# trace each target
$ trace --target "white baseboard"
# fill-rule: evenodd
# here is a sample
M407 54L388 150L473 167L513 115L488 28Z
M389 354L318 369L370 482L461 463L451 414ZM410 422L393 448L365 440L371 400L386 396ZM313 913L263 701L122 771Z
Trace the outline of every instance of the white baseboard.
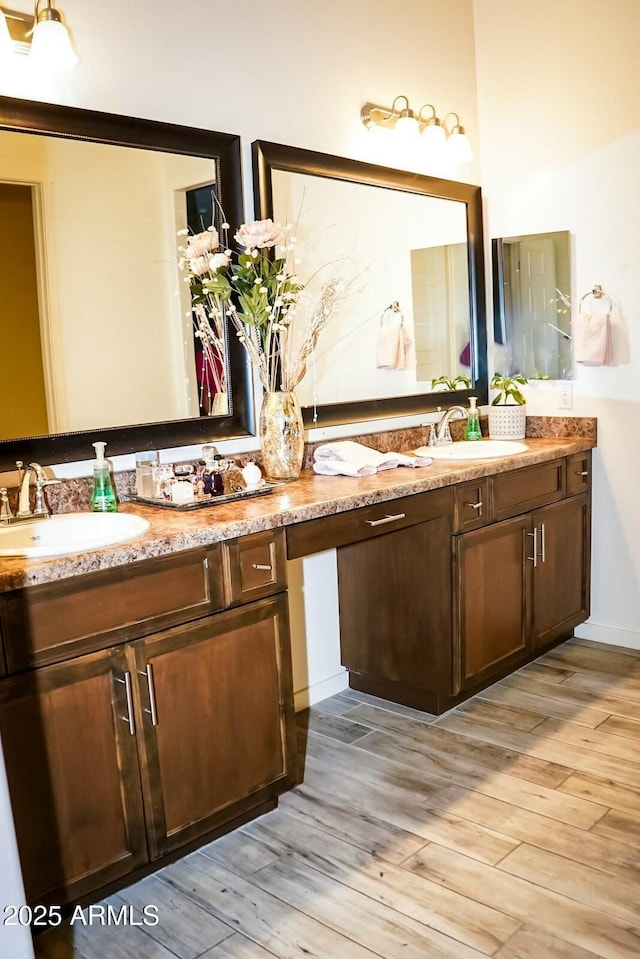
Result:
M574 632L577 637L605 644L640 650L640 632L616 627L607 626L595 623L584 623L577 627Z
M342 668L338 673L309 687L306 687L294 693L294 703L296 712L301 711L347 688L348 688L348 671Z

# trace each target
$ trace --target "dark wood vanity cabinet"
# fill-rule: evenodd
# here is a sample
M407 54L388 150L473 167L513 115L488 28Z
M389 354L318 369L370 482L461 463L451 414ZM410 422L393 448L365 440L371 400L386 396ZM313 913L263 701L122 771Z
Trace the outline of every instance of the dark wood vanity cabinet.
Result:
M590 535L590 455L589 451L515 470L509 470L456 485L300 524L286 531L290 559L334 546L337 552L341 655L352 688L438 714L519 666L550 645L566 638L589 614Z
M181 848L193 846L274 805L278 795L295 783L295 737L283 533L274 532L213 548L207 557L203 549L131 567L134 581L152 584L151 592L134 600L145 614L139 623L116 621L107 601L91 612L84 627L77 615L84 586L93 599L100 596L101 579L113 602L118 596L111 574L95 574L66 581L4 597L3 631L18 661L41 654L64 661L24 671L0 681L0 729L28 901L62 904L82 898ZM68 659L70 651L89 643L106 648ZM56 613L45 626L43 589ZM176 579L176 590L156 589L156 571L164 583ZM102 635L94 627L102 615L109 625ZM24 629L23 648L33 652L19 656L19 629ZM211 614L224 595L229 609ZM265 597L242 603L243 583L247 594ZM151 631L152 621L171 624L168 628ZM238 557L246 557L239 572L233 567ZM31 620L36 624L37 641L28 629Z
M446 695L451 689L451 520L448 514L399 530L338 549L338 572L342 663L350 670L350 685L389 699L402 692L405 702L424 708L425 698L432 694Z
M127 649L131 674L136 676L136 718L150 856L153 860L213 831L233 811L234 817L250 807L256 793L275 795L294 784L291 756L294 749L288 640L286 594L140 641Z
M451 691L455 694L473 689L497 672L517 666L530 643L529 619L531 603L531 583L528 566L528 551L531 547L529 517L525 515L458 536L454 541L455 594L453 647L454 669L454 683Z
M489 490L490 504L489 517L517 513L528 506L545 502L549 505L464 533L454 538L454 695L477 689L528 660L553 642L567 637L589 614L590 578L590 492L575 492L589 487L590 453L493 477ZM579 471L581 482L569 479Z
M123 677L128 669L122 649L105 651L3 680L0 684L0 729L25 888L30 902L61 904L124 876L148 860L136 743L127 727L127 700Z
M533 650L541 649L560 636L565 635L588 617L590 600L590 495L585 493L566 499L533 514L532 519L533 530L537 537L536 562L532 567L532 582L531 646Z

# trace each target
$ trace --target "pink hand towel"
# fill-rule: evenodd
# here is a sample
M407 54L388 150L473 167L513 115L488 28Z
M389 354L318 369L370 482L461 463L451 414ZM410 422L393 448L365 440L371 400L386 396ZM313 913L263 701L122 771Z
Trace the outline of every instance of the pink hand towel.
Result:
M407 361L407 352L412 343L412 339L404 324L404 317L396 300L382 314L378 331L376 355L376 366L380 369L405 369Z
M579 313L576 321L574 334L575 350L575 359L577 363L593 366L610 364L613 360L610 313L585 314Z

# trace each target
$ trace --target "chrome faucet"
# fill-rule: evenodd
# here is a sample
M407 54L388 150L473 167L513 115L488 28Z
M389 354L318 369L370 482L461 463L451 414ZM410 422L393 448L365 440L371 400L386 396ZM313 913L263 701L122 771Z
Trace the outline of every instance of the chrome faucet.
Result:
M58 480L49 480L40 464L33 462L28 465L21 476L19 491L18 510L15 519L19 520L34 517L45 517L50 514L44 497L44 486L59 482ZM29 494L31 473L35 476L36 492L34 510L31 512ZM17 462L18 468L22 469L22 462Z
M468 415L467 409L459 405L455 405L445 411L439 422L431 426L429 441L429 445L434 446L443 445L452 443L452 439L449 425L455 414L459 414L459 418L467 419Z

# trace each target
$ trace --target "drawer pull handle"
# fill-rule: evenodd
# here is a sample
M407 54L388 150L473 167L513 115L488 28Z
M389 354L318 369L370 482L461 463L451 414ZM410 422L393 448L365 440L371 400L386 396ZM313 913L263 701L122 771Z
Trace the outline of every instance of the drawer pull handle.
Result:
M157 711L153 673L151 664L147 664L145 671L140 671L140 675L145 677L147 681L149 700L149 708L144 707L144 712L148 713L151 717L152 726L157 726L158 722Z
M374 527L404 519L406 516L405 512L393 515L387 515L381 519L375 520L368 520L366 521L369 526Z
M478 515L481 515L481 512L483 504L482 500L478 501L480 502L474 504L474 503L469 502L465 504L467 506L474 510L478 510L480 511Z
M127 716L120 717L123 721L128 723L130 734L135 736L135 725L133 705L131 677L130 673L126 671L123 679L115 677L117 682L125 685L127 709Z
M528 532L527 535L533 538L533 555L530 557L526 558L533 563L533 567L536 568L537 566L538 555L537 548L537 529L538 528L534 527L533 532Z
M271 571L273 565L256 563L252 563L252 568L256 570L267 571Z
M576 474L574 475L583 476L587 476L589 475L588 470L585 470L581 471L576 471Z

